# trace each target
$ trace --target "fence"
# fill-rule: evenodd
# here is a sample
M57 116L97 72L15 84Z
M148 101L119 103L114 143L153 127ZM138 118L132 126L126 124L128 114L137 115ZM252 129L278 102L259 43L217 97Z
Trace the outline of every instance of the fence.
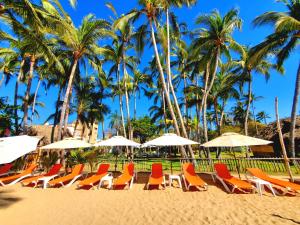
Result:
M135 164L135 170L138 172L151 172L151 164L158 162L163 164L163 168L165 172L177 173L181 171L181 163L189 161L195 163L196 172L213 172L213 165L216 163L223 163L227 165L228 169L232 172L237 172L237 167L243 174L246 170L246 168L259 168L266 172L271 173L277 173L282 174L286 173L286 169L284 163L284 158L243 158L209 159L199 159L191 160L193 159L173 158L150 158L148 159L136 159L132 160ZM119 159L107 159L99 158L99 163L107 163L111 164L111 170L120 171L123 169L125 163L129 162L129 160ZM294 158L290 159L290 163L291 169L293 174L300 174L300 158Z

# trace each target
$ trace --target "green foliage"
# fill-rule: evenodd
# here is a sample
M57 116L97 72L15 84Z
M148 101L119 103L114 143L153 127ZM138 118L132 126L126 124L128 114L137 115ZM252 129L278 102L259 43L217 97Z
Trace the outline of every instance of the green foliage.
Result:
M83 151L79 149L78 150L74 150L70 151L67 155L66 162L67 167L71 168L75 165L77 164L81 164L86 163L86 159Z
M98 161L97 156L99 155L98 150L97 150L93 149L95 150L90 150L82 153L83 158L85 158L85 161L89 164L90 168L90 170L92 173L95 169Z
M134 138L138 138L140 141L140 143L143 143L147 141L156 135L158 130L157 126L153 123L151 121L150 117L146 116L143 117L132 121L132 125L134 128L133 134Z
M25 157L22 157L18 158L18 159L14 161L12 169L14 171L19 171L23 169L25 165L26 159L25 161Z
M14 107L8 104L6 99L4 98L0 98L0 137L4 136L6 129L8 129L11 131L13 131L12 127L14 116L14 112L13 114Z
M49 155L45 155L41 157L41 161L42 167L43 167L46 169L47 173L51 167L56 163L59 158L58 154L56 153L58 152L50 152Z

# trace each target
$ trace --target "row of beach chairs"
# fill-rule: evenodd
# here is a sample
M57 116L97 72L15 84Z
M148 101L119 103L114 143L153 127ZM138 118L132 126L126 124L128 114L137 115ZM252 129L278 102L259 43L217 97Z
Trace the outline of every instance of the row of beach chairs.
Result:
M75 165L71 173L60 177L61 164L55 164L47 173L36 175L33 174L38 165L32 164L20 173L11 175L10 170L12 166L11 164L7 164L1 167L0 168L0 186L12 185L20 182L24 186L29 186L36 187L42 183L44 188L51 187L69 187L76 181L80 179L77 186L81 188L87 187L91 188L98 185L98 189L103 183L103 181L111 182L108 186L112 189L119 187L127 187L129 190L132 186L135 178L134 163L129 163L125 165L122 174L114 180L109 170L110 164L102 163L99 167L97 173L89 177L84 177L83 170L84 164ZM226 165L221 163L219 163L214 165L215 172L214 176L224 187L226 191L233 193L237 191L245 193L251 193L255 192L256 188L250 181L240 179L231 175ZM247 171L248 175L255 178L269 183L276 188L278 194L285 194L289 193L294 195L300 193L300 185L271 177L258 168L248 168ZM181 177L187 191L193 187L202 190L207 190L208 185L200 176L196 174L194 166L192 163L183 163ZM158 186L166 187L166 179L163 171L163 167L161 163L154 163L146 186L148 190L152 186Z

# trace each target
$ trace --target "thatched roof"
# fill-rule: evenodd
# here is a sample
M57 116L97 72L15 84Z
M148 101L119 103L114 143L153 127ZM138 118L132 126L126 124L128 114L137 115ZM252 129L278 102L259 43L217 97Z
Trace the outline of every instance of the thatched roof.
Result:
M276 121L267 125L264 129L260 130L259 134L259 138L261 138L275 142L274 143L274 146L273 144L275 154L278 156L282 155L281 154L281 148L279 140L279 136L277 130L277 126ZM288 151L289 140L290 122L290 118L285 118L280 121L281 124L284 141L286 148ZM295 138L295 145L296 153L300 154L300 116L298 116L296 121Z

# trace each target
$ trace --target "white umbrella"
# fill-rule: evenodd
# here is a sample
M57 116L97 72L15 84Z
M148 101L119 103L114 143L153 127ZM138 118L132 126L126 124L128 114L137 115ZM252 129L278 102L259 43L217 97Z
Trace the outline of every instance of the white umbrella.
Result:
M185 138L184 138L172 133L168 133L163 135L162 136L152 140L143 144L142 147L161 146L180 146L191 145L200 144L196 142Z
M99 146L106 147L120 147L124 146L133 147L140 147L140 144L131 140L124 138L126 137L120 136L115 136L111 138L106 140L99 141L93 145L96 147L101 147Z
M20 157L25 155L35 150L40 139L39 137L35 137L24 135L22 136L17 136L2 138L0 138L0 164L4 164L9 163L15 160Z
M42 147L41 149L70 149L83 148L87 148L92 147L92 145L82 140L73 138L66 138L66 139L59 141L53 143Z
M273 142L251 137L235 133L229 132L230 133L225 133L222 135L212 140L201 145L202 146L207 148L212 147L238 147L247 146L266 145L270 144Z

